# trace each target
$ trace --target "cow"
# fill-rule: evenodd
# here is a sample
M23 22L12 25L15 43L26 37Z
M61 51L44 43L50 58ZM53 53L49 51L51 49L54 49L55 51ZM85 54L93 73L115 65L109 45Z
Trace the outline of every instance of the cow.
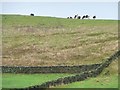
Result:
M31 12L30 16L34 16L33 12L32 14Z
M71 19L72 19L72 17L68 17Z
M93 16L93 19L96 19L96 16Z
M84 17L89 19L89 16L87 15Z
M71 15L70 17L67 17L67 19L72 19Z
M82 18L82 19L86 18L85 14Z
M74 19L76 19L78 15L78 14L74 16Z
M76 17L79 19L81 19L81 16Z

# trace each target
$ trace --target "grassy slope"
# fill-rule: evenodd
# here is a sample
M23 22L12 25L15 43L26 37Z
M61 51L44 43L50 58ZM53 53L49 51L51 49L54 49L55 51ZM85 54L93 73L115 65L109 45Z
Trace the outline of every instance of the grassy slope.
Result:
M55 87L56 88L117 88L118 86L118 68L116 64L119 62L115 61L111 64L111 65L102 72L101 75L95 78L91 78L84 81L72 83L67 85L63 85ZM3 74L2 83L2 87L5 88L22 88L35 85L39 85L44 82L51 80L54 80L58 78L73 75L71 74Z
M103 59L109 56L114 53L117 49L117 38L118 34L117 29L117 21L111 20L74 20L57 18L45 17L40 17L20 16L16 16L18 15L12 16L8 16L4 15L3 18L3 65L13 66L18 65L32 66L51 65L74 65L85 64L98 63L102 61L102 59ZM108 70L110 75L106 76L101 76L97 78L86 80L87 81L73 83L67 86L60 86L63 87L84 87L88 84L88 88L93 87L93 86L89 84L92 83L96 84L96 86L101 87L117 87L117 62L114 62L113 64L102 73L102 75L107 72L108 72ZM41 75L29 75L31 76L25 75L21 75L24 76L19 75L15 75L11 79L11 74L3 74L3 87L25 87L30 85L34 85L38 83L41 83ZM27 82L20 84L15 84L14 80L16 80L16 82L21 82L25 79ZM47 81L51 77L55 76L48 75ZM113 82L108 84L108 81ZM35 78L35 80L31 79L32 78L30 77ZM105 80L105 83L101 82ZM56 79L57 75L55 75ZM82 82L82 86L81 85Z
M118 88L118 76L114 75L110 75L112 76L100 76L96 78L91 78L84 81L72 83L67 85L64 85L56 87L54 88Z
M3 65L15 66L16 65L34 66L55 65L75 65L86 64L97 63L102 62L102 60L110 55L117 50L117 38L118 34L117 29L117 21L111 20L76 20L48 17L38 17L24 16L20 16L14 15L16 16L10 16L4 15L3 18Z
M65 85L63 85L55 87L56 88L118 88L119 85L118 80L118 61L115 61L111 63L109 67L108 67L104 70L103 71L98 77L94 78L90 78L83 81L73 83Z
M3 74L2 81L2 88L23 88L36 85L39 85L47 81L54 80L58 78L59 78L72 75L73 74Z
M118 68L117 64L118 66L118 61L115 61L111 63L109 67L108 67L104 70L103 71L98 77L94 78L90 78L83 81L73 83L65 85L63 85L55 87L53 88L118 88L119 84L118 86Z

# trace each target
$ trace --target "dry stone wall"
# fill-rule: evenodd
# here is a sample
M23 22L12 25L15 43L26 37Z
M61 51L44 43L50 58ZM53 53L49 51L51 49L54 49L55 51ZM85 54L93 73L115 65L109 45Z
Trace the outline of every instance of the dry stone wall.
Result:
M91 64L93 65L88 65L74 66L51 66L37 67L16 67L2 66L2 72L5 73L80 73L84 71L88 71L94 69L95 69L102 64Z
M95 77L99 75L106 67L108 67L113 60L119 60L117 59L120 55L120 51L117 52L109 58L104 62L101 64L95 69L87 71L85 71L82 73L72 76L65 77L63 78L59 78L56 80L49 81L44 83L40 85L30 86L32 87L24 88L25 89L21 88L20 90L33 90L38 89L43 90L41 89L45 90L46 88L50 88L51 87L60 85L65 84L67 84L78 81L82 81L86 79L91 77ZM15 88L14 90L16 90Z

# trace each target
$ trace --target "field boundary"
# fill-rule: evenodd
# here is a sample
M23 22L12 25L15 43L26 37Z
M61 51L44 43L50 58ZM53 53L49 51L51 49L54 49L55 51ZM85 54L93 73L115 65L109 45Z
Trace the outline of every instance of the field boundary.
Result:
M120 51L117 52L109 58L104 62L97 68L94 70L86 71L80 74L75 75L62 78L60 78L56 80L51 81L43 83L43 84L30 87L29 88L29 89L33 88L31 89L36 88L50 88L50 87L64 84L67 84L78 81L82 81L86 79L91 77L95 77L99 75L104 69L110 65L112 61L117 59L118 60L117 58L120 56Z
M60 85L67 84L78 81L82 81L88 78L93 77L97 77L104 69L110 65L113 60L118 60L118 57L120 57L120 50L118 51L107 59L104 61L106 62L104 62L99 66L95 69L88 71L86 71L82 73L75 75L62 78L58 78L58 79L46 82L40 85L31 86L27 88L22 88L18 90L31 90L40 88L44 88L43 89L52 87ZM13 88L15 89L11 89L13 90L17 90L17 88Z
M100 63L101 64L96 64L86 65L72 66L48 66L34 67L27 67L23 66L19 67L20 66L16 67L6 66L1 66L2 70L2 73L32 73L30 74L37 73L80 73L84 71L89 71L95 69L102 64Z

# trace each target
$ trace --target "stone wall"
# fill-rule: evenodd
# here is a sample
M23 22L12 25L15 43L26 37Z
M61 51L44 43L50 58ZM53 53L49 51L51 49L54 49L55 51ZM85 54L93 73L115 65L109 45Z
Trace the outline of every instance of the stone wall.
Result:
M107 59L103 61L105 61L105 62L98 64L85 65L73 66L48 66L34 67L27 67L24 66L22 67L23 66L19 67L21 66L16 67L4 66L0 66L1 69L2 67L2 73L80 73L84 71L88 71L93 70L100 66L101 64L106 67L114 60L120 56L120 51L117 52Z
M58 78L58 79L46 82L40 85L31 86L27 88L22 88L18 90L28 90L41 89L39 90L43 89L46 90L44 89L48 88L60 85L65 84L67 84L78 81L82 81L86 79L91 77L95 77L99 75L106 67L108 67L113 60L119 60L117 59L120 55L120 51L117 52L109 58L106 60L104 60L106 61L101 64L97 66L99 67L86 71L85 71L79 74L75 75L62 78ZM15 87L13 90L17 90Z
M95 69L102 64L93 64L91 65L87 65L73 66L49 66L35 67L14 67L2 66L2 72L5 73L80 73L84 71L88 71L94 69Z
M62 85L63 84L67 84L78 81L82 81L86 79L91 77L95 77L99 75L106 67L108 67L113 60L119 60L117 59L120 55L120 51L117 52L107 59L104 61L106 62L104 62L97 67L97 68L89 70L90 71L85 71L82 73L75 75L62 78L58 78L58 79L46 82L40 85L37 85L22 89L20 90L27 90L40 89L40 88L45 90L45 88L49 88L55 86Z

